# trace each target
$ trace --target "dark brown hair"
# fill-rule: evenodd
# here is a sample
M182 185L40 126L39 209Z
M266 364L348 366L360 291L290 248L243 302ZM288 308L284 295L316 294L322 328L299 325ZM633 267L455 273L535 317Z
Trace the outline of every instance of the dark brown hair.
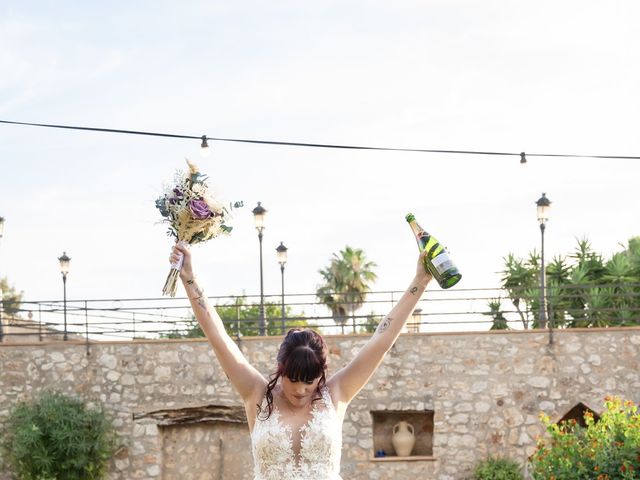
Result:
M316 401L321 398L320 389L325 386L326 378L328 348L322 337L316 331L309 329L296 328L289 330L280 346L277 358L277 370L270 376L265 395L267 403L265 410L258 404L258 418L263 421L269 418L273 410L273 395L272 391L280 377L285 377L295 381L311 382L320 377L317 387L316 396L312 401Z

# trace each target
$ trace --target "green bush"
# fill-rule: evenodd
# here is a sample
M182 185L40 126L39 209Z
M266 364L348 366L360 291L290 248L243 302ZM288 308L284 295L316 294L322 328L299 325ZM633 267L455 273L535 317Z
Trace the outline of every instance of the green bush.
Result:
M79 479L96 480L106 476L109 461L115 450L115 434L110 421L101 409L90 409L80 400L74 399L61 394L48 392L31 402L22 402L15 406L10 413L3 433L2 446L4 460L19 480L75 480Z
M474 472L474 480L522 480L523 478L519 464L513 460L489 457L477 466Z
M597 423L589 412L585 413L586 428L580 427L574 420L557 424L551 423L548 416L542 414L541 418L550 436L548 440L539 440L536 452L530 459L534 479L539 480L623 480L640 479L640 414L632 401L623 401L617 397L606 397L605 402L605 409Z

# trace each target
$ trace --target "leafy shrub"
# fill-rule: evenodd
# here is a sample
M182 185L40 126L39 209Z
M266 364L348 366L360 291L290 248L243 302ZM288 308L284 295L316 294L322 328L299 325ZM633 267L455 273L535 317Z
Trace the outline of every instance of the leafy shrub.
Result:
M106 476L109 461L115 450L115 435L110 421L101 409L90 409L80 400L74 399L61 394L48 392L32 402L21 402L13 408L8 418L3 437L2 447L4 460L20 480L66 480L77 479L98 480Z
M507 459L489 457L477 466L474 472L474 480L522 480L523 478L520 467L517 462Z
M623 401L617 397L606 397L605 402L605 409L598 422L594 421L593 415L589 412L585 413L586 428L582 428L573 420L559 424L552 424L548 416L541 414L541 418L551 439L538 441L537 449L530 459L534 480L621 480L640 479L640 414L632 401Z

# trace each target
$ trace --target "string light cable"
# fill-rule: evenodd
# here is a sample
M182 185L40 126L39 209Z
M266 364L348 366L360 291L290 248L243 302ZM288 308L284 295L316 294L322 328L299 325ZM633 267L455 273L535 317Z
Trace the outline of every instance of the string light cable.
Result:
M379 151L408 152L426 153L457 154L519 157L521 165L527 163L527 157L583 158L610 159L640 160L640 156L598 155L539 153L483 151L416 148L404 148L368 146L345 145L266 140L212 137L205 135L182 135L178 134L116 129L36 123L0 120L0 123L5 124L75 130L136 135L199 140L203 153L210 151L209 141L228 142L316 148Z

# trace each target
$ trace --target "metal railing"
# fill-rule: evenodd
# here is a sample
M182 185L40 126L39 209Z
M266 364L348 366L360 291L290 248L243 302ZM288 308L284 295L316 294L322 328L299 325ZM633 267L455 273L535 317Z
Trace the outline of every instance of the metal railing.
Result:
M539 289L505 291L498 288L474 289L431 290L424 294L408 323L407 330L413 332L485 331L494 328L522 329L540 327L557 328L607 326L640 326L640 284L564 287L554 290L551 286L547 291L547 324L541 325L539 320ZM66 300L67 332L69 339L86 341L177 338L201 335L187 298L156 298ZM399 291L368 292L365 303L357 309L345 303L346 315L336 318L328 307L319 302L315 294L285 294L285 313L283 317L280 295L266 295L267 335L281 335L291 327L307 325L325 334L347 334L373 332L379 322L405 292ZM6 311L2 317L1 341L6 342L43 341L63 338L65 333L63 319L66 308L61 300L22 301L10 316ZM259 296L209 296L210 303L216 306L230 335L237 338L259 335ZM500 301L502 307L491 309L488 303ZM510 295L521 298L516 306L510 299Z

